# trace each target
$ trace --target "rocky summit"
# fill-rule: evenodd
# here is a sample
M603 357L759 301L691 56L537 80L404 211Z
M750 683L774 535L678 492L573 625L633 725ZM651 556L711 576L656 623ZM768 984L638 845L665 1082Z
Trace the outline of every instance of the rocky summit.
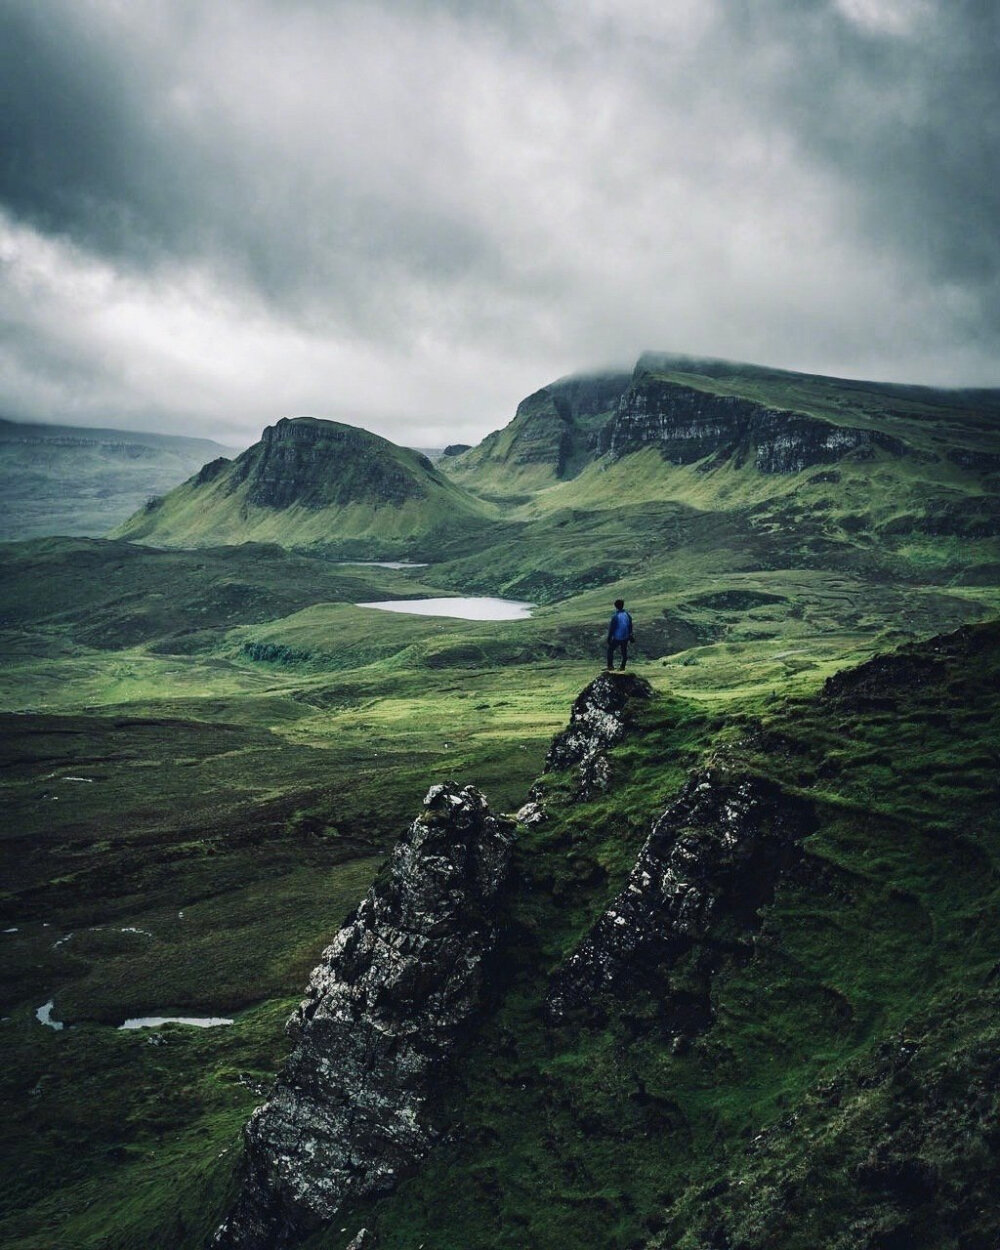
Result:
M578 794L582 800L608 788L610 774L607 751L624 736L631 717L631 701L635 699L645 700L653 697L653 690L648 681L633 674L607 672L602 674L582 691L573 704L568 727L555 737L546 757L545 772L578 766Z
M280 1250L329 1220L348 1202L388 1193L435 1139L432 1113L435 1089L462 1036L475 1017L484 996L484 968L497 939L497 900L505 883L514 836L512 822L493 816L483 795L471 785L461 789L452 782L431 787L422 812L397 845L385 869L311 974L307 995L286 1026L296 1045L269 1101L255 1112L246 1128L242 1189L236 1206L216 1234L214 1246L231 1250Z

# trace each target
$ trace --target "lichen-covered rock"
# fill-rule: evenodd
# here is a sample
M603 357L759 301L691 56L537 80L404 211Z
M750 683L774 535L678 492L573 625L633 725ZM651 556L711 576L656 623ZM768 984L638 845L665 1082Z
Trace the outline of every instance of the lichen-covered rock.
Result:
M332 1218L345 1202L388 1192L435 1140L430 1104L445 1067L482 1001L485 962L497 938L496 902L507 875L514 834L512 822L493 816L479 790L448 783L430 788L424 810L398 844L388 864L312 972L306 997L287 1024L296 1045L269 1101L254 1113L246 1128L243 1185L237 1205L217 1233L213 1245L238 1250L280 1250Z
M544 771L561 770L578 765L580 798L585 799L607 789L610 778L610 768L606 754L607 750L623 738L627 730L630 701L634 699L650 699L655 691L645 679L626 673L604 673L584 689L573 704L569 726L554 739L546 757Z
M599 1011L602 999L622 999L644 989L653 992L682 1035L707 1024L709 1008L704 977L714 971L719 956L740 946L758 923L758 910L772 898L776 879L795 857L797 845L814 827L811 804L783 792L775 783L757 777L727 776L723 770L710 768L690 779L680 797L657 819L624 887L568 960L553 975L547 999L548 1016L556 1024L572 1013ZM670 974L682 958L691 965L683 989Z
M545 822L548 818L547 812L543 802L539 799L531 799L516 811L515 818L519 823L530 826Z

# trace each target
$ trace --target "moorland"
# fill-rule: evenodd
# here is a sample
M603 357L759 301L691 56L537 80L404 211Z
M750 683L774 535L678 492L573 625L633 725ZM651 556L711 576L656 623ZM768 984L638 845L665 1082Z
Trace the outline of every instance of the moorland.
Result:
M340 1250L364 1223L388 1246L986 1246L1000 1226L987 1181L995 1162L997 806L1000 538L1000 392L877 385L649 353L629 372L563 379L526 398L505 430L436 463L351 427L309 419L281 420L242 456L210 460L182 486L144 504L108 538L44 537L0 546L3 586L4 957L4 1243L19 1249L205 1246L236 1192L242 1126L289 1054L283 1026L322 950L366 890L431 784L450 778L480 787L495 812L522 806L577 695L599 673L611 600L623 595L637 622L633 668L654 690L612 758L609 788L581 800L570 771L546 774L547 821L519 829L514 888L504 916L504 976L433 1109L443 1125L463 1125L394 1193L350 1211L308 1243ZM553 1025L543 1010L553 977L620 892L654 822L704 768L766 780L814 811L804 854L759 902L739 935L710 931L597 1012ZM483 622L382 612L357 604L445 595L493 595L536 604L531 619ZM121 1030L126 1019L157 1015L232 1019L227 1026ZM711 1023L684 1030L664 1007L680 996Z

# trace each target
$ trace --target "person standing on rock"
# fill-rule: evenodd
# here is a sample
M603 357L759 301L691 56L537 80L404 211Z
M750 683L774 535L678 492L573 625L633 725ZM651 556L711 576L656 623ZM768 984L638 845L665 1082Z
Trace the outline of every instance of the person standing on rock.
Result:
M629 643L633 641L633 623L631 615L625 609L623 599L616 599L614 605L615 611L610 620L607 635L607 656L606 667L609 672L614 670L614 653L616 648L620 648L621 658L620 670L624 670L627 663Z

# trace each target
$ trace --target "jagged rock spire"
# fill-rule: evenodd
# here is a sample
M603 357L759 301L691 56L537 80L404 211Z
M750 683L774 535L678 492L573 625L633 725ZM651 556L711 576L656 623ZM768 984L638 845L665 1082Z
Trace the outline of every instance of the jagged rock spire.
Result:
M289 1020L288 1031L297 1043L269 1101L254 1113L246 1128L242 1194L212 1243L220 1250L282 1250L332 1218L346 1202L388 1192L435 1139L429 1106L442 1070L480 1004L483 991L483 965L497 939L496 900L506 878L514 836L511 821L493 816L479 790L450 782L432 787L424 800L425 811L414 821L362 903L335 938L312 973L304 1001Z

